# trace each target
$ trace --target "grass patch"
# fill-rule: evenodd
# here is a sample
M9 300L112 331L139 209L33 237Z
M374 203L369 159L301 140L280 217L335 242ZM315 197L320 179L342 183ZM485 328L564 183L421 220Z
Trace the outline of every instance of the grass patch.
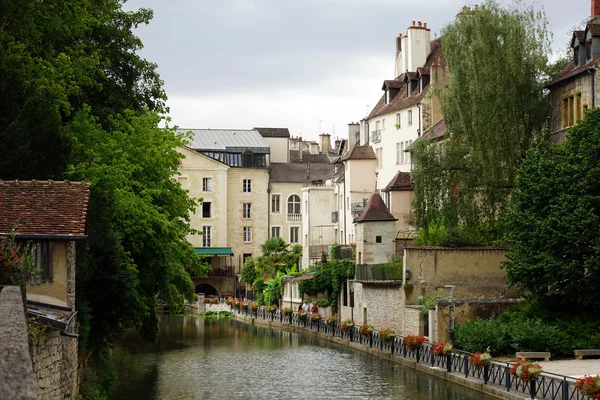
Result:
M233 318L234 314L233 312L229 311L209 311L207 312L198 314L203 318L206 319L228 319Z

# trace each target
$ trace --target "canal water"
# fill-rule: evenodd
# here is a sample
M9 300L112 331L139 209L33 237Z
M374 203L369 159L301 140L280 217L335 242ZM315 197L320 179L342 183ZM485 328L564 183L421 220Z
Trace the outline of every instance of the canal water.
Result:
M154 399L192 400L201 399L291 399L295 400L333 399L486 400L491 398L439 379L321 339L275 329L249 325L233 320L207 321L195 316L165 316L160 319L160 335L156 344L145 342L134 334L125 337L124 343L142 368L123 385L117 388L111 399L145 400Z

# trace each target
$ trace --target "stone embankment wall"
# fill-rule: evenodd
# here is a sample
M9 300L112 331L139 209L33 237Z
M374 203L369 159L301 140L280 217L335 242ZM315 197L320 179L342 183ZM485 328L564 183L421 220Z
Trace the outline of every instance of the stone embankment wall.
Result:
M0 296L0 397L4 400L30 400L37 399L36 383L29 351L27 328L21 291L18 287L12 286L1 289Z
M35 376L37 380L38 396L40 400L53 400L72 399L78 391L77 366L78 339L71 337L62 335L59 331L53 330L49 330L36 341L31 343L31 355L33 363Z
M506 248L489 247L451 248L418 246L420 247L405 247L404 252L404 282L406 290L406 304L417 304L420 296L427 297L440 296L441 298L445 297L443 285L455 285L454 298L490 298L498 296L502 293L506 297L515 297L517 290L507 291L508 283L505 270L501 269L502 262L506 260Z

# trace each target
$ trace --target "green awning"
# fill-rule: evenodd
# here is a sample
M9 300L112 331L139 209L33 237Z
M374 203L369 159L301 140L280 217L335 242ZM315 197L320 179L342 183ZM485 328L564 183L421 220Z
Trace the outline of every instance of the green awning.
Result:
M208 256L233 256L234 254L231 249L230 247L204 247L202 248L195 248L195 253L199 255Z

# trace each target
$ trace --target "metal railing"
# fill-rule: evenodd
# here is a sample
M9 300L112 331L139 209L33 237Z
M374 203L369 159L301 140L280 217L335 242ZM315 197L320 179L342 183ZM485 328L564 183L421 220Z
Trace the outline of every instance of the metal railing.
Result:
M398 336L387 342L383 341L376 330L369 336L360 334L360 329L357 325L348 330L342 330L339 323L331 325L326 323L321 317L318 322L311 322L309 316L303 319L299 318L297 311L293 311L291 315L284 316L280 309L272 313L267 313L263 305L254 311L237 309L232 307L233 312L259 319L268 320L282 324L299 326L308 329L348 340L366 346L378 348L382 351L388 351L393 354L435 367L444 368L447 372L460 374L467 378L472 378L480 380L485 384L500 387L509 392L519 392L529 395L533 398L547 400L585 400L585 395L575 388L575 378L548 372L543 372L535 381L523 381L510 374L511 363L493 359L489 366L479 369L470 364L469 359L472 353L455 349L445 356L437 356L432 353L432 343L426 341L420 349L412 350L403 345L403 337Z

